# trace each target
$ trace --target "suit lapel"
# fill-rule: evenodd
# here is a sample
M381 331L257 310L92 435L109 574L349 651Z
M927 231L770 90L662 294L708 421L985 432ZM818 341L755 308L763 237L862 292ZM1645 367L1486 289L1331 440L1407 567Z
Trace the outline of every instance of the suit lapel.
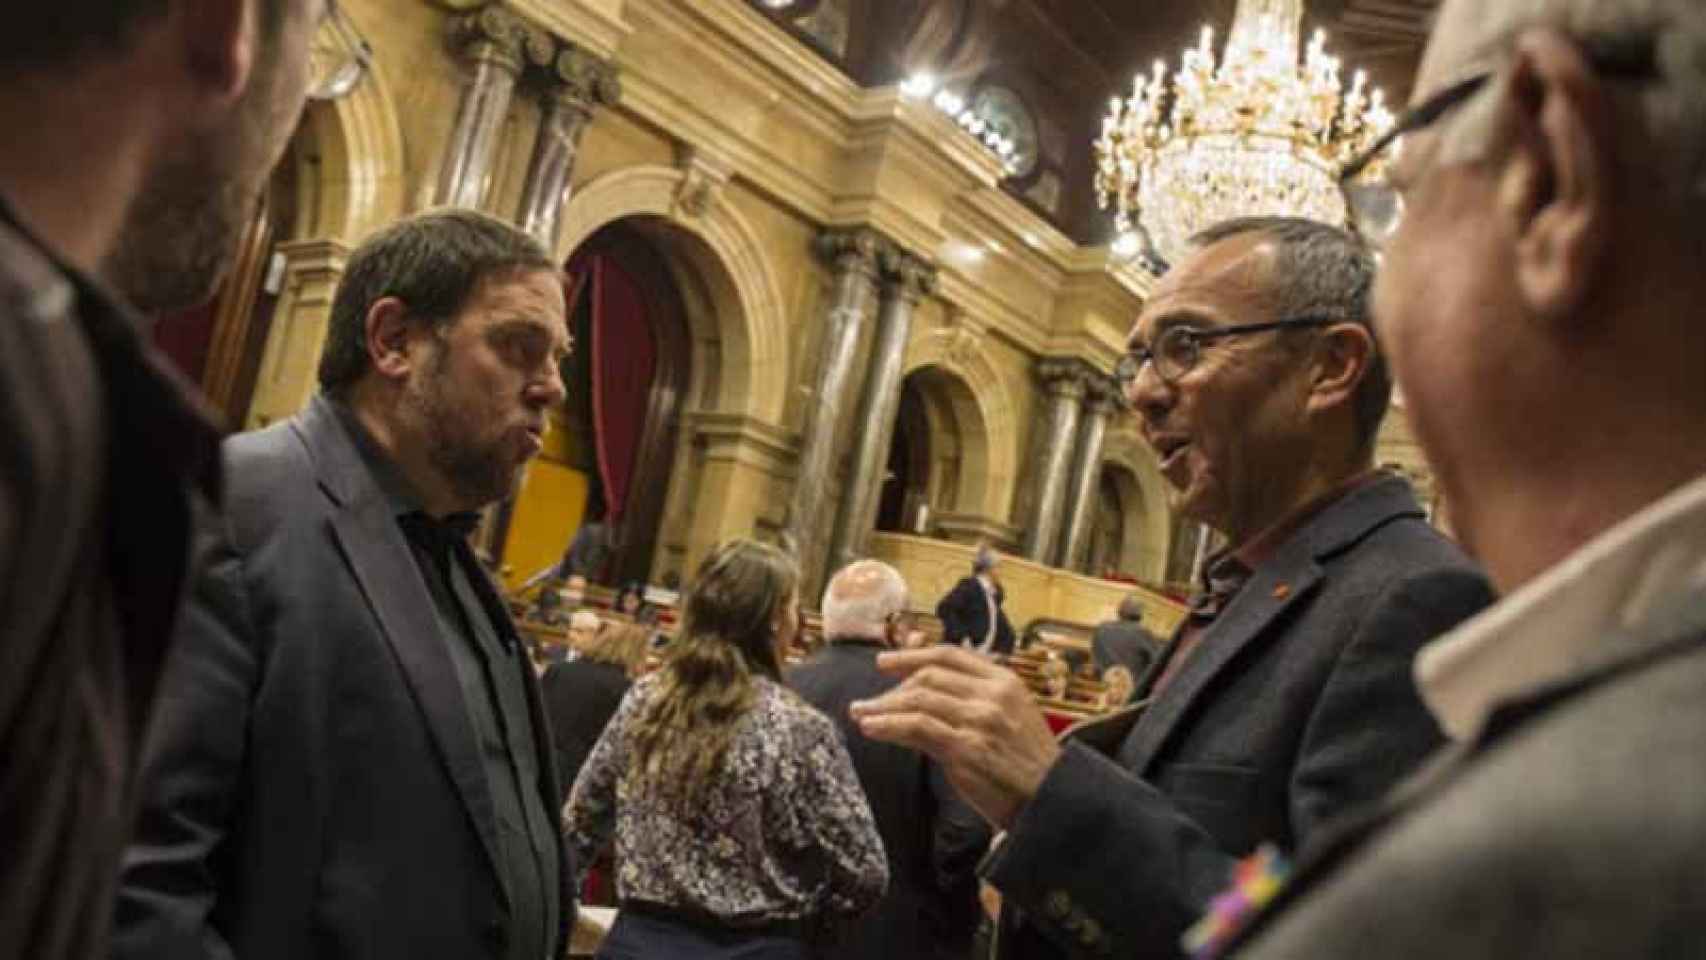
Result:
M1706 594L1696 591L1663 610L1643 631L1610 635L1604 646L1618 652L1601 663L1583 669L1566 678L1513 697L1494 710L1472 739L1445 745L1416 772L1380 800L1331 823L1300 855L1283 888L1230 940L1221 956L1255 937L1286 906L1323 881L1386 828L1436 798L1472 768L1475 762L1533 719L1562 702L1666 658L1698 650L1706 640Z
M1138 776L1145 776L1152 761L1217 676L1253 644L1266 639L1268 628L1293 606L1306 600L1323 577L1303 544L1287 550L1301 555L1289 560L1283 554L1254 574L1216 622L1212 623L1190 657L1136 725L1120 756ZM1145 679L1151 686L1166 661L1162 658L1151 668ZM1169 651L1178 644L1177 633Z
M1147 777L1151 763L1217 676L1255 644L1270 640L1269 628L1318 590L1326 575L1320 562L1351 547L1384 524L1405 517L1424 517L1406 481L1394 476L1383 476L1353 490L1306 522L1267 562L1262 563L1222 614L1207 629L1188 662L1183 665L1135 728L1119 757L1137 775ZM1147 672L1140 690L1148 693L1178 645L1183 624L1160 659Z
M502 888L495 809L456 670L440 639L443 633L430 595L388 501L378 487L337 417L324 399L317 397L297 428L313 454L323 489L335 503L330 532L377 620L422 713L445 768L456 787Z

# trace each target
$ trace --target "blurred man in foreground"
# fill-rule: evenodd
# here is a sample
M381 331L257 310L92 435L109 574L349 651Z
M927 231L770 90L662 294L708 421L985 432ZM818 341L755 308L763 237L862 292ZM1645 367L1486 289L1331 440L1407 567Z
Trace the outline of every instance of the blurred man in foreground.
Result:
M1456 745L1448 756L1297 865L1274 913L1257 923L1246 957L1490 960L1520 955L1566 960L1697 957L1706 938L1706 752L1706 432L1706 232L1706 6L1695 0L1544 0L1494 4L1449 0L1426 53L1401 155L1381 150L1385 177L1354 183L1366 232L1385 241L1376 312L1418 436L1433 463L1456 527L1507 599L1425 650L1418 666L1422 695Z
M7 5L0 43L0 269L0 531L0 848L0 941L7 955L42 960L103 955L112 888L128 824L136 745L145 731L189 563L190 524L202 498L217 495L217 429L205 407L150 348L137 313L191 306L211 294L305 102L310 38L323 13L320 0L67 0Z

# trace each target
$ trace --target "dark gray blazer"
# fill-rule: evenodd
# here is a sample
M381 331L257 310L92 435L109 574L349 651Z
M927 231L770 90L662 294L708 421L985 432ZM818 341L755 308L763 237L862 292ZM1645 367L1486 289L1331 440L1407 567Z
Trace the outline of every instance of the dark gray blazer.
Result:
M1098 670L1105 670L1115 665L1125 666L1131 673L1134 680L1142 679L1160 651L1162 644L1138 622L1117 619L1097 625L1091 637L1092 662Z
M1179 937L1224 886L1232 865L1265 840L1294 851L1331 818L1379 797L1441 742L1441 735L1414 688L1410 665L1419 646L1489 603L1490 586L1459 550L1430 527L1404 480L1389 475L1356 489L1309 520L1259 569L1209 629L1188 661L1159 698L1080 729L1006 838L984 865L985 876L1005 895L999 949L1004 956L1172 957L1180 955Z
M991 838L987 824L957 797L938 765L914 750L865 738L847 711L853 701L872 698L892 688L898 681L878 671L875 660L880 648L874 641L836 640L787 674L787 683L807 702L825 713L839 730L868 801L888 859L890 881L887 894L875 910L835 937L836 942L818 955L826 960L913 960L966 957L979 919L975 869Z
M1605 638L1614 659L1503 703L1473 740L1455 745L1370 812L1338 827L1307 851L1272 908L1252 924L1236 957L1256 960L1348 958L1490 960L1529 956L1551 960L1694 960L1706 951L1706 700L1706 591L1696 591L1651 630Z
M317 397L302 416L226 442L227 498L221 523L206 531L206 560L162 686L159 711L146 748L141 816L127 855L115 923L115 956L124 960L324 960L504 957L508 903L497 866L498 828L473 726L425 584L388 502L329 402ZM537 786L550 810L559 800L546 723L531 676L526 684L542 774ZM572 919L564 852L564 921ZM496 614L498 629L514 632L506 616Z
M942 643L957 644L968 640L974 646L981 645L989 632L989 597L974 574L961 579L938 603L935 613L943 625ZM995 637L990 652L997 654L1011 653L1015 646L1015 632L1003 608L1004 590L997 584L994 604L997 621Z

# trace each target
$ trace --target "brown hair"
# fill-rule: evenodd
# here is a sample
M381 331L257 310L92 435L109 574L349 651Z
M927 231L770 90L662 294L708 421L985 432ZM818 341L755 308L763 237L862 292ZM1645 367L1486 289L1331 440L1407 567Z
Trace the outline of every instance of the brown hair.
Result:
M799 573L795 559L774 546L740 538L717 547L701 565L685 601L681 633L666 649L652 698L640 710L631 732L632 768L646 789L681 795L691 802L706 788L721 765L739 722L754 705L757 674L778 682L782 671L776 647L776 615L798 591Z
M335 293L317 376L324 393L338 394L360 379L370 367L366 341L366 317L372 305L384 297L396 297L405 304L410 317L435 328L449 326L473 295L482 280L519 271L559 269L538 241L514 226L479 211L447 207L423 212L394 222L363 241L351 255Z
M630 674L634 673L644 659L649 647L651 631L642 625L605 622L581 651L581 655L591 661L616 665L621 667Z

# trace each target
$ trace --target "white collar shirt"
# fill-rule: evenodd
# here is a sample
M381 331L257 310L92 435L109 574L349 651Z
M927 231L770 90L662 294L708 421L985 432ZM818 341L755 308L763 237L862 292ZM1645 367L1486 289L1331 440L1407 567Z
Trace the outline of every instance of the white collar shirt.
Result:
M1706 586L1706 476L1681 487L1607 531L1489 609L1423 648L1414 667L1421 695L1449 737L1460 740L1474 736L1495 706L1519 693L1563 679L1621 655L1625 650L1606 648L1605 639L1613 633L1639 633L1670 597Z

